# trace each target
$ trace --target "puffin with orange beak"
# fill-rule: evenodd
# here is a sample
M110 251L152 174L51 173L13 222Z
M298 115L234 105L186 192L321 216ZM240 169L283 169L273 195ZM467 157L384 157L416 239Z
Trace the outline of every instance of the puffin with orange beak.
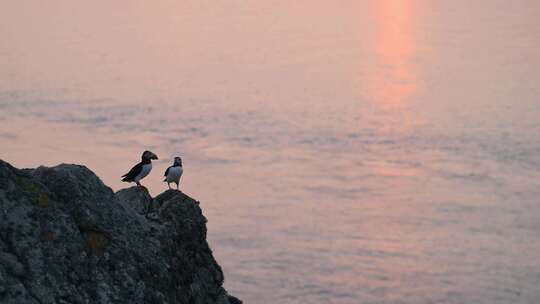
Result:
M136 182L137 186L141 186L140 181L142 179L148 175L152 169L152 164L151 160L156 160L158 159L157 155L150 151L144 151L141 157L141 162L134 166L127 174L123 175L122 181L127 182Z

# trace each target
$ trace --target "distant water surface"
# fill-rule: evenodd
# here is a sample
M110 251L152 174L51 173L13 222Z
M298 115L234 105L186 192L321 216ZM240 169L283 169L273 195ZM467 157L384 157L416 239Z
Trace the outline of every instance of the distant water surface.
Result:
M0 3L0 157L19 167L83 162L116 190L127 186L118 178L137 162L143 149L150 149L161 156L150 176L143 181L154 195L166 188L159 177L176 154L184 159L183 191L200 200L208 219L210 244L226 275L225 288L248 303L539 303L540 287L540 2L533 0L423 1L419 0L341 1L116 1L20 0Z

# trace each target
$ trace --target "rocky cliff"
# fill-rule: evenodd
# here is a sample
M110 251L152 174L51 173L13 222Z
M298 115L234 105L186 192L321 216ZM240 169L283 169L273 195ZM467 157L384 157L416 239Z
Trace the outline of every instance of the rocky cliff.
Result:
M220 304L241 303L238 299L228 295L222 285L224 278L220 267L215 260L206 239L206 219L202 213L198 202L179 191L169 190L152 199L144 188L132 187L115 193L108 187L91 171L84 166L72 165L60 165L56 167L18 170L0 159L0 303L11 304L33 303L37 304L54 303L216 303Z

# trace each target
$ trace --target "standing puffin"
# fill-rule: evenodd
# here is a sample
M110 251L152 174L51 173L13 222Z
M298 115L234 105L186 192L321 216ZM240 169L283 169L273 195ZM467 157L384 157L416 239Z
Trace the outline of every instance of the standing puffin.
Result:
M127 182L136 182L137 186L141 186L139 181L148 175L152 169L152 165L151 160L156 160L158 159L157 155L150 151L144 151L141 157L141 162L136 165L126 174L121 177L123 177L122 181Z
M182 159L180 157L176 157L175 156L173 165L167 168L164 175L165 177L164 182L167 182L169 189L171 189L170 183L174 182L177 186L177 190L179 190L179 182L181 177L183 173L182 163Z

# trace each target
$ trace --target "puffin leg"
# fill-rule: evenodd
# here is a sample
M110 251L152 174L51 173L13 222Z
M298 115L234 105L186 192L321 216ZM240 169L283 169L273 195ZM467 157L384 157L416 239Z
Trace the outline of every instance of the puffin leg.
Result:
M167 182L169 190L170 189L171 189L170 183L168 182Z
M179 190L179 183L176 183L177 187L177 190Z
M137 181L136 184L136 185L140 187L141 186L143 185L139 184L141 183Z

